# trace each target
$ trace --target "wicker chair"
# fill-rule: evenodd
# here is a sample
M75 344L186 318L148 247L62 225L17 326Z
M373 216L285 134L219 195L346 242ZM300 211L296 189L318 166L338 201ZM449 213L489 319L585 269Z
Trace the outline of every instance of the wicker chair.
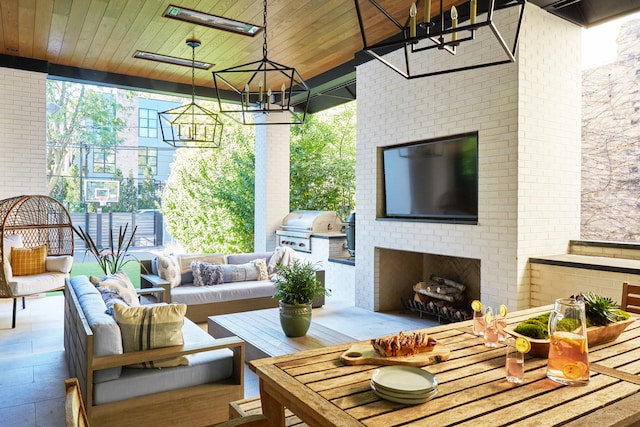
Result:
M66 209L56 200L50 197L42 195L26 195L0 200L0 279L0 298L13 298L13 305L12 328L15 328L16 318L16 303L18 298L22 297L22 304L25 309L25 296L64 288L64 279L69 276L69 271L64 272L57 268L42 274L30 276L12 276L10 262L11 240L15 243L18 239L21 243L15 247L33 248L47 244L47 271L50 265L59 264L60 258L55 261L54 257L65 256L61 261L66 264L62 270L70 269L74 248L73 230L70 217Z

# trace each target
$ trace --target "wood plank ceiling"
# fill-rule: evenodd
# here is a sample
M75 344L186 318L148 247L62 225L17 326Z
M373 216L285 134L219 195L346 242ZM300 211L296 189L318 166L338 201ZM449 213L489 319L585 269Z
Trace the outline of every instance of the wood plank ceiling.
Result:
M191 49L184 43L189 37L201 40L202 46L196 50L196 60L214 63L213 71L261 59L263 38L262 33L249 37L166 18L161 15L172 4L261 26L263 22L263 2L256 0L0 0L0 67L4 58L11 56L40 60L50 64L174 83L191 85L191 68L133 58L134 51L140 50L191 59ZM268 57L272 60L296 68L306 81L344 64L349 64L363 47L354 0L268 0ZM389 25L378 25L368 5L361 10L372 33L367 35L370 44L391 36L397 31ZM406 19L412 0L378 0L381 4L402 22ZM212 88L211 71L197 70L196 86ZM444 0L444 9L449 10L452 5L461 5L465 0ZM432 15L439 13L440 0L432 0ZM417 0L419 11L425 0Z

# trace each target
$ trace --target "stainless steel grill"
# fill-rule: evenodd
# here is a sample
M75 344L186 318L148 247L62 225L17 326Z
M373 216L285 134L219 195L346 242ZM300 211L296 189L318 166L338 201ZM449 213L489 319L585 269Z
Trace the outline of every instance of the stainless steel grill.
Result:
M288 246L297 251L311 253L311 235L326 234L340 233L342 224L335 211L298 210L290 213L283 218L281 226L276 231L279 246Z

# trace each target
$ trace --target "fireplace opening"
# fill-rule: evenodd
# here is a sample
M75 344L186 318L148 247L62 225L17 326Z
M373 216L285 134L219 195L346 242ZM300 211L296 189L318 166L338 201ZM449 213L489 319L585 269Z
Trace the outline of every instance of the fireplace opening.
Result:
M379 268L377 286L379 311L404 310L413 311L420 315L427 315L435 317L442 322L465 320L471 315L469 306L472 299L480 299L480 260L468 258L381 248L376 248ZM416 292L416 288L426 290L426 292ZM456 287L459 292L453 294Z

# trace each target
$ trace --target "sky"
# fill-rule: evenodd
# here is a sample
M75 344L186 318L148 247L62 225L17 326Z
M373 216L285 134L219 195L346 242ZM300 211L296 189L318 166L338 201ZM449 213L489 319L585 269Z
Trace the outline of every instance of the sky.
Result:
M614 61L617 54L617 47L616 40L621 24L626 21L640 18L640 13L635 13L619 19L615 20L587 29L583 29L582 50L582 68L586 69L610 63Z

